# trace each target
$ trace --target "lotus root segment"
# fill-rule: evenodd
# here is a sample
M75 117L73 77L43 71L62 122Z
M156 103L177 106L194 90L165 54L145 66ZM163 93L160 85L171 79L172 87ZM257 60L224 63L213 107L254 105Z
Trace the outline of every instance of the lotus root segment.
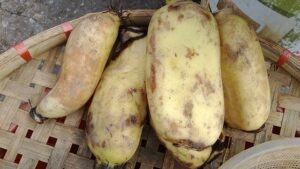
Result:
M32 115L34 119L40 122L41 121L46 118L56 118L65 116L81 108L88 100L92 95L98 83L106 63L117 37L120 24L120 20L119 17L111 13L102 13L98 14L93 14L82 21L76 26L70 35L65 49L63 61L61 68L61 72L57 81L57 82L51 91L44 97L36 108L36 112Z
M224 12L220 12L216 17L219 27L221 42L221 59L222 77L224 89L225 103L225 120L228 125L234 128L249 131L257 130L265 123L268 117L270 110L271 99L270 94L270 90L267 72L261 47L255 32L251 26L243 19L236 15Z
M111 168L124 164L132 157L138 148L146 113L146 107L147 103L145 87L145 75L146 53L146 38L135 41L121 53L116 60L109 64L104 73L94 95L88 114L86 134L88 146L97 159L97 166L107 166Z
M191 1L177 1L167 5L156 11L151 20L148 31L147 50L146 85L147 93L152 125L159 137L171 144L180 149L184 148L190 150L201 151L206 149L214 144L218 138L223 127L224 119L224 105L223 90L221 78L220 57L220 45L219 34L217 24L212 14L204 9L198 4ZM192 162L186 158L186 161L180 160L187 164ZM189 151L181 151L185 153L189 153ZM174 156L179 156L175 153Z

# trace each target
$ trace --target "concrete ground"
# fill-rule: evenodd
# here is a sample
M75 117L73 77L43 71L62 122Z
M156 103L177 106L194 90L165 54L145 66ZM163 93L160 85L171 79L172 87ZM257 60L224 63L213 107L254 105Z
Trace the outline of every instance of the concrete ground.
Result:
M64 22L78 17L91 12L106 10L109 4L121 4L122 9L135 9L140 8L144 9L148 8L149 9L158 8L164 4L164 0L0 0L0 54L6 50L17 43L28 38L33 35L44 30L52 27Z

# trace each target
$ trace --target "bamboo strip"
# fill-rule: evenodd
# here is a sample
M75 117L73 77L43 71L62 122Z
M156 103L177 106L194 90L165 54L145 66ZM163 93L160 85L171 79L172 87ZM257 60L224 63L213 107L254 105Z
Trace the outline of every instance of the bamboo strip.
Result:
M36 58L46 51L65 42L67 39L61 26L59 25L35 35L28 39L22 42L28 49L30 53L32 58ZM27 62L21 58L13 46L12 48L0 55L0 80L1 80L22 65ZM128 26L132 25L137 26L146 26L149 22L154 10L128 10L123 12L121 17L124 24ZM70 24L74 27L82 20L87 17L94 13L91 13L84 16L74 20L70 21Z
M17 132L16 130L16 135L15 135L16 137L12 140L11 141L11 142L8 148L7 147L7 152L4 158L5 160L12 161L14 160L22 144L24 139L25 139L26 131L23 127L18 127Z
M65 42L67 38L64 34L61 25L60 25L40 33L22 42L27 47L33 58L37 58L38 56L52 48ZM0 55L0 80L2 79L25 63L26 63L19 55L14 48L12 48ZM147 26L155 10L127 10L122 13L121 17L124 25L129 26ZM259 37L260 42L263 47L265 54L265 56L274 62L277 62L279 57L285 49L274 42L263 38ZM300 59L294 56L296 55L291 55L289 60L282 67L286 70L293 76L300 81ZM93 12L84 16L74 20L70 21L71 25L74 27L83 19L93 14Z
M63 168L65 161L65 160L68 155L69 149L70 149L72 144L71 143L66 141L67 140L59 139L55 145L55 149L52 152L48 162L49 166L54 169L55 168Z
M3 148L7 149L9 146L9 145L13 139L14 138L14 134L7 131L3 130L0 129L0 139L1 137L0 142L0 147Z
M51 146L43 144L39 142L32 139L29 139L25 138L21 148L20 148L19 152L25 156L32 157L30 158L39 160L44 161L48 161L49 157L51 154L53 149Z
M17 169L17 164L15 164L15 163L3 160L0 160L0 168L5 169Z
M37 161L31 158L26 157L22 157L22 158L18 166L18 169L31 169L35 167L37 163Z
M268 118L267 123L274 124L272 125L278 126L280 127L282 122L283 114L284 113L276 112L270 112L270 114Z
M286 49L282 47L276 43L270 40L264 39L266 38L259 37L259 40L262 46L262 48L264 52L264 56L276 63L279 59L282 54ZM282 69L283 68L299 81L300 81L300 58L296 56L293 54L291 54L289 59L286 63L282 65Z
M280 95L278 99L279 106L287 109L295 111L300 112L300 98L298 97L291 96L287 95Z
M87 159L76 155L71 153L69 153L65 161L65 164L64 169L92 169L93 167L93 160ZM75 164L77 165L74 165Z
M84 130L78 127L84 113L84 108L65 118L64 122L54 120L49 120L42 124L37 124L31 120L28 114L28 110L19 109L20 104L30 97L33 104L38 103L46 93L45 89L55 84L57 74L53 73L53 68L61 64L63 51L63 47L59 47L54 49L46 51L42 56L19 69L4 81L0 85L0 92L4 97L0 97L0 148L7 149L7 153L5 159L0 159L0 168L35 168L39 160L48 163L46 168L85 169L92 169L94 160L91 159L91 155L84 139ZM256 145L272 139L280 139L286 137L294 137L300 130L299 113L290 109L298 109L297 104L300 93L300 83L295 80L285 71L280 68L277 70L268 70L272 97L272 109L268 120L264 128L259 132L254 132L250 133L225 127L224 134L229 138L228 145L230 145L219 158L205 167L205 169L213 169L218 167L219 161L227 159L239 152L244 150L247 144L253 143ZM131 159L129 164L126 169L142 168L180 169L184 168L175 161L170 152L165 153L160 144L149 124L146 122L143 132L140 147L135 156ZM17 124L19 126L15 134L7 131L11 123ZM15 154L20 154L23 156L19 164L13 163ZM47 141L51 136L56 140L56 144L50 146ZM277 55L272 48L262 47L273 56ZM284 113L276 112L278 105L287 109ZM77 153L69 152L73 145L79 146ZM24 136L28 130L33 130L30 139ZM283 95L293 99L281 98L277 99L283 93L290 95ZM33 88L28 86L32 83L36 84ZM141 16L139 24L142 24L143 20ZM133 22L128 20L128 24ZM147 21L143 24L148 25ZM147 15L152 16L149 12ZM274 62L278 60L274 59Z

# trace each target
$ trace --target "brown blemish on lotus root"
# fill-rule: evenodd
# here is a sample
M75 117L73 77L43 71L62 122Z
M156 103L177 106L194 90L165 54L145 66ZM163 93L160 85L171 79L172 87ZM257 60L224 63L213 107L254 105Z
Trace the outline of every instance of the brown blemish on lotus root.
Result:
M155 35L151 35L153 36L150 36L149 43L149 53L154 54L155 54L156 47L155 43L156 45L155 40Z
M128 94L133 95L136 91L137 93L137 89L135 88L132 88L128 89Z
M178 130L178 126L177 123L173 122L170 122L170 126L171 130L172 131L176 132Z
M191 100L189 100L189 101L185 103L184 107L184 111L183 112L184 116L190 119L192 116L193 104Z
M177 11L180 9L180 5L173 4L168 7L168 12Z
M182 147L190 149L192 149L200 151L206 148L205 144L201 143L202 142L196 143L190 140L186 139L181 139L179 140L173 140L173 145L176 147Z
M140 90L141 96L144 100L145 99L147 98L145 90L142 88Z
M180 14L177 18L180 23L183 19L184 17L184 15L183 14Z
M195 56L197 55L198 57L199 54L195 52L195 49L187 48L187 52L185 56L186 58L191 59Z
M132 115L126 119L125 124L127 126L135 125L138 124L138 118L136 116Z
M195 158L193 154L191 154L191 159L194 159Z
M111 127L107 127L105 128L107 132L107 134L108 132L111 138L113 135L111 131Z
M174 27L171 28L171 26L170 22L166 19L162 19L162 18L160 15L157 20L158 24L158 29L175 30L174 29Z
M106 147L106 142L104 141L102 141L101 147L104 148Z
M251 66L251 62L250 62L248 57L242 57L244 58L244 62L247 63L245 64Z
M196 74L195 77L197 79L197 83L195 84L194 85L192 91L198 89L196 88L201 87L203 94L206 96L210 95L210 94L215 92L215 90L212 83L208 80L207 79L205 74L204 77L198 74Z
M192 90L190 91L194 92L198 89L198 85L200 85L196 82L193 86Z
M158 24L159 26L162 25L162 18L160 16L158 19Z
M155 64L151 64L151 68L150 79L150 87L152 92L154 92L156 88L156 69L154 65Z
M94 126L92 122L92 120L93 116L91 112L89 112L88 115L86 123L86 132L88 135L91 134L92 130L93 132Z
M192 10L193 11L200 14L201 15L203 15L205 19L205 21L211 21L212 19L212 18L211 14L201 7L196 5L189 5L191 4L184 2L186 1L182 1L180 2L176 2L176 3L169 6L167 10L169 11L167 12L178 12L179 10L190 11ZM178 19L178 21L184 20L182 19L184 18L180 16L176 19ZM205 24L204 22L203 24Z
M250 121L247 121L247 126L250 126Z
M171 25L169 21L164 21L163 23L163 27L167 30L171 30Z
M229 58L231 58L231 60L235 61L239 59L241 55L243 55L246 49L247 47L248 49L248 45L245 43L239 43L238 45L238 49L236 50L232 49L229 45L225 44L224 46L226 51Z
M217 43L213 41L215 40L210 37L208 40L208 43L213 43L215 46L216 44L215 43Z

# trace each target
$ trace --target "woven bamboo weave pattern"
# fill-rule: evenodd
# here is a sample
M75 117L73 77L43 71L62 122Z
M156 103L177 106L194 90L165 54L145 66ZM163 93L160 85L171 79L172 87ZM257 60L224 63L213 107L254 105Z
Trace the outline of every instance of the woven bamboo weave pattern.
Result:
M62 168L69 169L89 169L93 168L94 159L85 142L85 114L87 106L78 111L64 118L49 120L42 124L38 124L31 119L29 115L30 105L28 100L30 100L32 105L36 105L51 89L54 85L57 79L62 61L64 46L61 46L46 52L38 59L34 59L17 70L8 77L1 81L0 86L0 169L32 169L36 168L40 169L45 168L58 169ZM269 77L272 96L272 106L269 118L265 126L258 133L249 133L225 127L224 131L225 139L223 153L210 163L205 166L206 169L211 168L216 168L232 156L250 147L269 140L279 139L285 137L300 137L300 84L287 73L281 69L275 70L274 65L266 61L269 71ZM154 132L147 122L144 128L139 150L126 166L126 169L178 169L183 168L173 159L171 155L157 139Z

